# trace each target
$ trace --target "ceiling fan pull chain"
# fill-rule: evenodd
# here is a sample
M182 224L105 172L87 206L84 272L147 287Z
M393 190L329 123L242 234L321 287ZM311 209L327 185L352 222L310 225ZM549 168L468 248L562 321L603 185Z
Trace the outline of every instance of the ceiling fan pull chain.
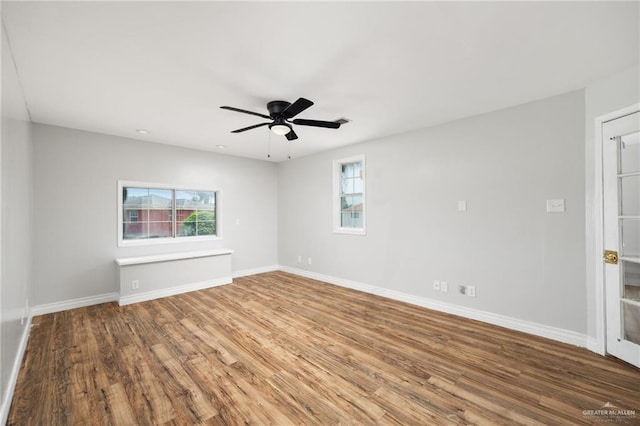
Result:
M268 135L268 153L267 157L269 158L271 157L270 153L271 139L271 132L269 132Z
M287 141L289 142L289 145L288 150L289 148L288 157L289 161L291 158L291 144L292 144L291 140Z

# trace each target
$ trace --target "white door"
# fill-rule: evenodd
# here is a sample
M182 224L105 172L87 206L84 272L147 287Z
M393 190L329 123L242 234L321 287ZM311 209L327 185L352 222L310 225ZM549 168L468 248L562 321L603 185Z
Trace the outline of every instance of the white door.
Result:
M605 280L607 352L640 368L640 112L636 112L605 123L602 127L603 145L603 189L604 211L604 237L605 253L603 253Z

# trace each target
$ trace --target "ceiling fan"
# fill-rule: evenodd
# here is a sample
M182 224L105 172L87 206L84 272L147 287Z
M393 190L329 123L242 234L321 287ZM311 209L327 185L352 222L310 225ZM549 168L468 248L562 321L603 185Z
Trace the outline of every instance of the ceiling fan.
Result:
M313 105L313 102L304 98L300 98L292 104L286 101L272 101L267 104L268 115L228 106L221 106L220 108L232 111L240 112L257 116L272 120L271 122L266 122L235 130L230 133L238 133L267 125L272 132L280 136L284 135L290 141L294 140L298 138L292 127L292 124L299 125L337 129L346 121L342 119L335 121L324 121L304 119L292 119L297 115Z

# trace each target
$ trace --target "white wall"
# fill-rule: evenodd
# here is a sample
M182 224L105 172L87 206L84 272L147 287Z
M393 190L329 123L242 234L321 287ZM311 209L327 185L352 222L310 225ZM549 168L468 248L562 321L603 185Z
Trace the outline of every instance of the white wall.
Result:
M1 222L0 231L0 343L0 400L2 404L0 411L0 424L4 424L8 412L11 395L24 346L29 321L26 306L31 289L32 254L31 250L32 234L32 156L31 125L27 109L5 32L2 25L1 88L2 110L0 156L1 160L0 189Z
M418 131L339 149L279 164L279 264L427 298L433 299L579 333L586 334L584 210L584 92L579 91ZM367 169L367 236L332 234L331 160L365 153ZM566 199L566 213L546 213L546 199ZM458 284L476 285L477 298L458 295L455 290ZM448 294L431 290L434 279L447 281L450 288ZM457 212L457 200L467 200L468 212ZM297 255L312 258L312 265L297 263Z
M640 102L640 66L636 65L627 69L612 74L607 77L591 83L585 90L585 160L586 228L586 265L588 317L588 335L593 338L602 337L602 327L597 322L597 313L598 308L596 298L596 264L600 261L602 254L599 247L596 247L596 237L595 233L598 228L596 217L596 212L602 208L596 203L597 195L596 180L601 178L596 175L596 161L595 122L596 118Z
M275 164L117 137L39 124L34 124L34 209L35 242L34 247L34 306L117 292L120 288L114 258L173 252L222 248L233 248L232 269L236 272L277 265L277 169ZM223 239L218 241L181 243L136 247L117 248L117 180L124 180L221 189L222 229Z

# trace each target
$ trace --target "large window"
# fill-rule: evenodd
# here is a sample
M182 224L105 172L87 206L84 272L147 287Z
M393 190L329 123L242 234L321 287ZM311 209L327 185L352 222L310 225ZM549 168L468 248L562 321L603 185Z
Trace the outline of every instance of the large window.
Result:
M119 182L119 201L118 205L119 217L119 245L134 245L182 241L186 238L210 239L219 238L219 226L218 207L219 191L209 190L184 189L163 185L159 185L123 182Z
M365 163L364 156L357 156L349 158L334 161L334 232L356 234L365 234Z

